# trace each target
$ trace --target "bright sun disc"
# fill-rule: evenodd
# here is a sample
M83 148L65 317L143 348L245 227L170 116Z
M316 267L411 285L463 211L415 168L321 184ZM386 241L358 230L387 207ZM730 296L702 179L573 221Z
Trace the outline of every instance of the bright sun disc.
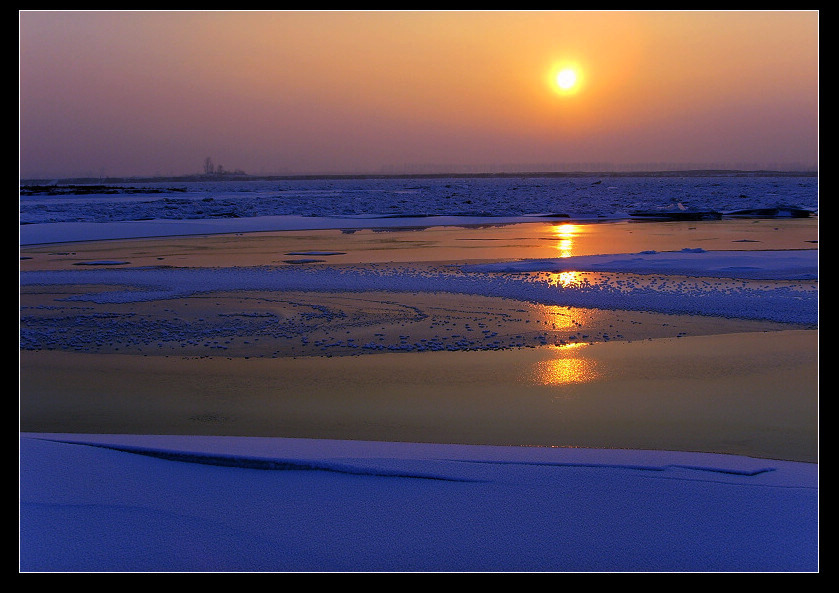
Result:
M577 81L577 73L572 69L563 69L556 75L556 82L559 88L565 90L569 90L574 87Z

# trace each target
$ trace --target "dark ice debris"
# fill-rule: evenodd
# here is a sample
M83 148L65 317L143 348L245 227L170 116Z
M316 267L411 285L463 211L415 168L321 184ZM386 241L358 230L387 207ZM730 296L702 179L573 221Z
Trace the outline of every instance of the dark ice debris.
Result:
M722 218L722 213L712 210L678 210L674 211L654 210L648 211L638 211L630 212L630 216L634 218L652 220L692 221L711 220L717 220Z
M814 213L810 210L793 206L775 206L777 207L755 208L739 210L726 213L726 216L748 218L808 218Z

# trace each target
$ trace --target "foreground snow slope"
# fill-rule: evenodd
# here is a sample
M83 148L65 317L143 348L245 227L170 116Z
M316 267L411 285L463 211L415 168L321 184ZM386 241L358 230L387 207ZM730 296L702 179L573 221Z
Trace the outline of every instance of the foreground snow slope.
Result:
M251 438L22 434L21 439L21 569L25 571L715 571L817 571L817 465L721 455L641 451L527 448Z

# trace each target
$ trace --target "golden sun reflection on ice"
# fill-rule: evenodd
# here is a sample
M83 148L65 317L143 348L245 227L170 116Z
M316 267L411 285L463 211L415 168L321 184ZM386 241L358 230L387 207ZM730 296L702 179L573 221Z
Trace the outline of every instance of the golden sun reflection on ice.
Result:
M579 283L580 279L580 273L575 271L567 271L565 272L549 272L545 273L546 281L550 286L556 286L567 287Z
M533 365L531 378L534 382L541 385L551 386L590 382L598 377L594 361L585 357L575 356L572 352L587 345L582 343L574 343L561 346L550 346L551 353L556 353L555 357L540 361Z
M559 257L570 257L574 255L574 244L576 239L581 232L580 225L566 223L553 226L553 232L558 240Z
M585 322L590 322L593 314L593 311L580 308L571 308L558 305L545 305L540 307L542 318L542 322L546 328L557 330L565 330L571 328L580 328Z
M580 225L566 223L553 226L553 232L558 240L557 247L559 253L559 257L564 258L575 256L575 241L582 231ZM562 286L564 287L573 284L579 280L579 273L574 271L566 271L558 273L548 273L548 283L552 285Z

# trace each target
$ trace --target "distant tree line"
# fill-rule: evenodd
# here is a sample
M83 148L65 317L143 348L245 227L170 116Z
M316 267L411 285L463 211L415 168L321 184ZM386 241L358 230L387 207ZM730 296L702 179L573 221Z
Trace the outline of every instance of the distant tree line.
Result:
M232 171L226 171L221 164L215 165L210 157L206 157L204 160L203 170L205 175L245 175L246 173L239 169Z

